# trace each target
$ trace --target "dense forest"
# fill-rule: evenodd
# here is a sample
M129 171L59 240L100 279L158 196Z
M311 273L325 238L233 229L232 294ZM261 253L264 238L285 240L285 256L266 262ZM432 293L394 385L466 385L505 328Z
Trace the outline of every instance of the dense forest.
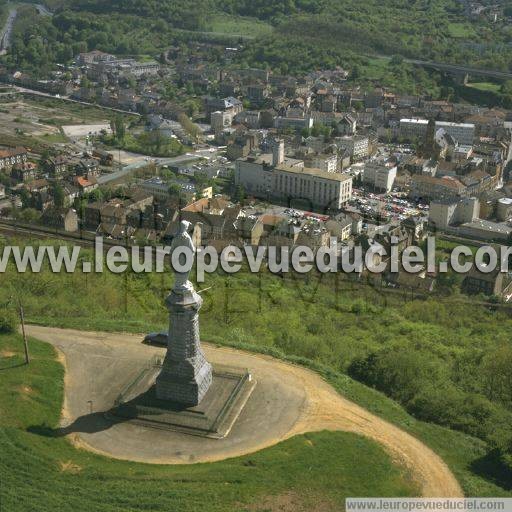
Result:
M232 0L186 0L179 2L172 0L113 0L106 2L99 0L50 0L46 3L57 13L53 18L32 21L24 7L16 25L16 41L8 62L21 66L44 67L45 61L68 61L72 50L96 48L121 54L148 54L154 56L178 40L217 34L228 37L234 32L243 33L249 27L269 27L255 38L246 40L238 62L253 66L271 66L282 72L299 73L326 65L356 65L350 56L395 55L465 64L502 70L512 70L512 26L504 21L493 23L485 17L472 21L465 15L462 4L454 0L370 0L363 2L356 0L277 0L236 1Z

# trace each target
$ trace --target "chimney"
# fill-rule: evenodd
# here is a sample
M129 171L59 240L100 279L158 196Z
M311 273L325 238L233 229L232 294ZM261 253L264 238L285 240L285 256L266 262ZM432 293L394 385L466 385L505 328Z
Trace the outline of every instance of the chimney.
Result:
M284 160L284 141L281 139L275 139L273 143L272 154L272 163L273 167L283 164Z

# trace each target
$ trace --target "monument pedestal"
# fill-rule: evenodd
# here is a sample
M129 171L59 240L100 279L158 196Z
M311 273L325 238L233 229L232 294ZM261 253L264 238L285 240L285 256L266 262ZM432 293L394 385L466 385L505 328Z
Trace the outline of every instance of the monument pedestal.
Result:
M113 418L131 422L146 427L183 433L206 438L221 439L227 436L241 413L256 384L254 380L246 369L228 367L216 365L213 370L213 383L199 404L195 406L188 406L158 397L154 378L163 370L159 361L151 361L134 380L129 383L119 396L114 407L107 414L107 418Z
M167 351L160 373L156 379L156 397L160 400L166 400L189 407L197 406L205 396L212 383L212 367L206 360L200 345L199 326L198 314L202 304L202 299L191 287L180 290L173 289L165 301L169 310L170 322Z

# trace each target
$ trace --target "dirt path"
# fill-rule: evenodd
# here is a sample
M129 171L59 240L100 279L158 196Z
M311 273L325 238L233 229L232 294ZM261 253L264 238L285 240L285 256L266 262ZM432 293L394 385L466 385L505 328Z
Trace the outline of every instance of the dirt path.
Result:
M302 367L286 363L266 356L205 344L205 352L212 363L248 367L258 381L257 389L267 394L260 399L274 408L275 415L258 415L261 421L256 430L248 417L239 419L239 430L229 436L232 440L201 441L201 455L183 459L187 448L180 439L180 451L175 453L168 452L164 457L149 453L141 455L137 437L130 445L130 430L122 431L123 448L112 445L119 434L113 427L109 436L104 432L80 433L76 443L113 457L163 463L185 463L215 461L256 451L302 433L324 430L337 430L353 432L371 438L384 446L394 460L408 468L413 478L421 486L423 497L455 497L464 496L460 486L447 466L438 455L413 436L376 416L341 396L317 374ZM84 414L83 406L87 401L83 391L90 385L85 377L92 368L97 370L94 382L101 382L101 364L111 369L113 360L136 358L140 361L155 353L161 353L162 349L141 345L141 335L96 333L31 326L28 330L30 336L49 342L65 354L67 374L65 382L66 410L62 412L70 422ZM193 453L197 453L197 439L187 440ZM83 365L91 356L93 366L88 368ZM147 434L153 439L160 433L152 431ZM166 431L162 441L173 438ZM279 402L282 394L288 407ZM76 402L75 395L80 394L80 403ZM250 437L243 430L250 427ZM104 389L104 382L99 386Z

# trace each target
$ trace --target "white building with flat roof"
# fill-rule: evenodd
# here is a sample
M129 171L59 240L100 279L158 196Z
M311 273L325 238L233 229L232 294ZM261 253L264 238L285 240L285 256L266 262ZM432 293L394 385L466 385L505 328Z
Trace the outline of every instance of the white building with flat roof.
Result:
M405 118L400 120L400 125L399 132L401 137L407 140L420 139L425 137L427 132L428 124L428 120L424 119L413 119Z
M309 201L312 208L324 209L328 208L339 209L350 200L352 193L352 176L346 174L332 173L316 168L305 167L303 161L284 157L281 162L271 154L264 154L254 157L250 157L237 160L235 164L235 184L244 188L246 193L269 200L273 198L279 201L302 200Z
M304 129L311 129L313 126L313 118L308 116L304 117L286 117L278 116L275 120L275 128L279 130L291 129L296 131L300 131Z
M273 147L274 152L257 155L239 159L235 162L235 183L242 186L248 194L264 198L270 197L273 185L273 169L278 165L283 164L290 167L304 166L304 161L285 157L283 144L278 144Z
M363 174L363 183L372 187L377 190L379 190L387 193L391 191L397 175L397 166L388 162L378 161L370 161L365 164Z
M315 154L307 158L307 167L317 168L330 173L334 173L337 172L338 166L338 160L337 155L333 154Z
M459 145L472 146L474 141L475 133L475 125L468 123L456 123L440 121L436 121L436 130L442 129L454 139L458 142Z
M216 111L211 113L211 128L215 135L219 135L223 131L231 126L233 118L231 112L225 111Z
M353 136L349 136L339 137L335 139L335 143L340 150L348 151L353 162L367 158L369 153L369 139L367 136L359 135L355 135Z
M282 199L298 199L310 201L313 207L324 209L328 208L338 210L350 200L352 196L352 177L346 174L330 173L316 168L298 167L289 167L285 165L280 165L274 169L273 178L273 193Z
M450 225L473 222L477 220L480 212L480 205L477 198L471 197L472 198L438 200L430 202L429 219L429 223L438 230L446 230Z

